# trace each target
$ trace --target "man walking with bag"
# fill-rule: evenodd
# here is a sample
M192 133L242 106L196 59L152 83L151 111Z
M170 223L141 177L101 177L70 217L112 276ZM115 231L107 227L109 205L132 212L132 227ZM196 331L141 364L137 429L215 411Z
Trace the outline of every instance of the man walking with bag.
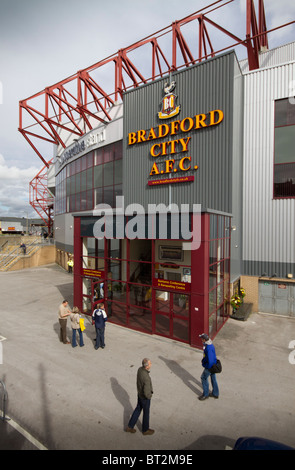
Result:
M202 339L204 353L202 361L202 366L205 368L201 376L202 385L203 389L203 394L198 399L202 401L205 400L211 396L217 399L219 396L219 390L216 377L216 373L214 372L215 368L213 368L217 363L215 348L212 341L207 334L203 334L198 336ZM211 377L212 393L209 394L209 381L208 383L209 376Z

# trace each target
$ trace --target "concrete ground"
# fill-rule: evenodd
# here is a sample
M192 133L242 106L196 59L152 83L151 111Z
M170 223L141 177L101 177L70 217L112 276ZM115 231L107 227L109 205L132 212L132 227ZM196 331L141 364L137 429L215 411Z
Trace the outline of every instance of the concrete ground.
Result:
M0 449L27 449L72 450L76 449L133 450L211 450L232 448L238 437L247 435L265 437L295 447L294 423L295 419L294 387L295 383L295 365L289 360L293 350L288 346L295 338L295 319L253 313L245 323L229 319L214 341L217 353L223 363L223 372L217 377L221 395L218 400L211 398L203 402L197 399L202 392L200 379L202 352L172 340L144 334L111 324L106 326L106 348L95 351L93 341L95 334L93 326L87 321L84 334L85 348L76 348L60 343L57 310L63 298L68 298L72 307L72 276L54 264L50 266L0 274L1 297L0 316L0 348L2 345L2 360L0 364L0 380L4 382L8 393L6 408L7 421L0 421ZM156 431L153 436L142 436L140 419L135 434L125 433L124 429L136 404L136 373L143 357L149 357L152 362L151 374L154 390L151 406L150 426ZM0 410L2 407L3 392L0 385ZM70 335L70 324L68 319L68 330Z

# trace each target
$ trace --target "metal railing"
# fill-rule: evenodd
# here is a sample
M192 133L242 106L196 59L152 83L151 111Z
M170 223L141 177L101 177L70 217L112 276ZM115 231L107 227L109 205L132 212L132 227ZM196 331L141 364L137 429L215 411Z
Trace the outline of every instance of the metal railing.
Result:
M8 266L12 266L17 260L24 256L29 256L33 254L39 247L51 245L55 243L55 240L50 238L46 239L35 239L33 242L26 245L26 253L24 254L22 249L19 245L17 246L7 254L0 258L0 271L4 271Z

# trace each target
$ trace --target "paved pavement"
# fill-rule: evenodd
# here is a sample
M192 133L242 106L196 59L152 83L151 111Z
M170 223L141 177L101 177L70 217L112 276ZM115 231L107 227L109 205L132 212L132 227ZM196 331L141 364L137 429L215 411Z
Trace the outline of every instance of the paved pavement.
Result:
M214 341L217 353L223 363L223 372L218 377L220 396L218 400L211 398L202 403L198 400L201 390L201 351L168 339L144 334L107 323L105 349L94 350L94 327L86 321L85 347L72 349L71 345L63 345L58 339L59 327L56 311L63 298L68 298L72 306L72 276L55 265L21 271L0 273L1 304L0 309L0 333L3 356L0 365L0 379L5 383L8 395L6 411L9 421L0 421L0 449L31 449L68 450L80 449L129 450L186 450L231 449L239 436L252 435L273 439L295 447L294 421L295 417L294 387L295 383L295 365L289 362L290 342L295 339L295 319L253 313L245 323L229 319ZM143 357L149 357L152 362L151 374L154 390L151 406L151 426L156 432L151 436L142 436L140 419L135 434L125 433L124 429L136 403L136 373ZM0 389L0 409L3 395Z

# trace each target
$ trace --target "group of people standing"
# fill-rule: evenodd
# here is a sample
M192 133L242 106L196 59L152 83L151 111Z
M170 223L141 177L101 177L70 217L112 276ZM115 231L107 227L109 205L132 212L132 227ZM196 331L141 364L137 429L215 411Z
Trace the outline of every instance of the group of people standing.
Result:
M77 346L77 332L79 336L79 343L80 347L84 346L83 332L85 328L84 321L78 308L79 307L74 307L71 311L67 300L63 300L63 301L59 308L58 315L60 327L60 341L66 344L72 344L72 348ZM96 332L95 347L96 351L99 347L104 348L105 346L105 323L107 320L107 316L104 307L104 303L98 304L98 308L93 311L92 316L92 324L94 324ZM71 321L72 335L72 341L70 342L67 337L67 319L69 316Z
M135 426L142 411L143 411L142 431L143 435L152 435L155 431L149 427L151 399L153 395L153 387L150 375L151 363L151 359L143 358L141 367L138 368L136 381L137 389L137 404L133 412L126 428L126 432L132 433L136 432ZM198 399L202 401L208 399L210 396L216 399L219 397L219 390L215 373L212 372L212 367L217 363L217 359L214 345L208 335L203 333L200 337L203 344L203 352L202 365L204 369L201 377L203 393ZM80 346L84 346L83 333L81 326L81 315L77 306L71 311L68 305L68 301L64 300L59 308L60 338L64 344L71 344L67 339L66 327L67 323L67 317L70 316L72 329L72 346L77 347L76 337L77 331L79 334L80 342ZM96 331L95 348L96 349L105 347L105 324L107 317L103 303L99 303L98 308L93 311L92 316L92 322L95 326ZM212 392L209 394L209 377L211 378Z

